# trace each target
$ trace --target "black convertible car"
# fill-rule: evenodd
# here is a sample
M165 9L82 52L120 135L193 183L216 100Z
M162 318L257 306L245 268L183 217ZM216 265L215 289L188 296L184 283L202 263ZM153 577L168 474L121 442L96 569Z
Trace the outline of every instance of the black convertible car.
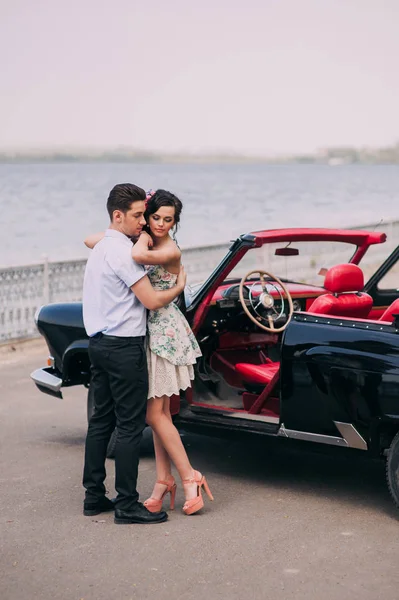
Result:
M194 387L173 398L171 403L176 425L183 430L216 435L244 432L256 435L275 436L355 449L386 460L388 487L395 503L399 508L399 312L398 269L399 246L377 269L364 286L364 274L359 264L366 252L373 253L386 239L386 234L366 231L327 229L281 229L261 231L240 236L231 246L227 254L205 282L188 291L181 305L196 335L203 354L197 365ZM42 392L62 397L62 387L84 384L88 389L88 416L93 409L90 391L90 369L87 351L88 341L83 325L81 303L44 305L37 313L37 327L47 342L50 354L47 367L38 369L30 375ZM113 453L115 434L109 445L109 455Z

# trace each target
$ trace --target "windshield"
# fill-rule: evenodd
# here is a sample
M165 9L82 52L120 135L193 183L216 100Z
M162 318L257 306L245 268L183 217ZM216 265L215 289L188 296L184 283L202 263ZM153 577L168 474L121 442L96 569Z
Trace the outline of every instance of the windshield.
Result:
M249 250L243 258L228 276L228 278L240 278L251 270L258 269L265 270L282 279L312 285L323 286L325 270L337 264L349 262L356 249L356 245L344 242L312 241L310 242L294 242L288 246L287 242L266 243L262 247ZM277 249L285 249L287 245L291 252L298 250L298 254L289 256L280 256L275 254Z

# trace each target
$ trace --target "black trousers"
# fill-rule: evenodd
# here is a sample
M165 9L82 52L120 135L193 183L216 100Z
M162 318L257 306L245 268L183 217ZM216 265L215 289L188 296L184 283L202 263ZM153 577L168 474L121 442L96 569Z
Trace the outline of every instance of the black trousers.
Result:
M137 485L139 454L139 447L145 423L148 387L148 378L147 363L144 345L144 337L119 338L98 334L89 340L89 356L91 363L91 383L94 402L94 412L89 422L85 448L85 461L83 477L83 485L86 489L86 501L95 502L105 495L104 481L106 476L105 465L107 446L116 424L117 428L117 437L115 455L115 486L117 493L116 505L119 509L130 510L138 500Z

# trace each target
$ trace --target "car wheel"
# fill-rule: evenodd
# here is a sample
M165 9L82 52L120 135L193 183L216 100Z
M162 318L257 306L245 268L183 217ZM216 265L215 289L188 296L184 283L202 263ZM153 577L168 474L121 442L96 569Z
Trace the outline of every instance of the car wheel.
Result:
M116 445L117 432L116 427L112 434L108 444L107 451L107 458L114 458ZM89 421L94 411L94 401L93 394L91 393L91 389L90 385L88 389L87 400L87 421Z
M396 506L399 508L399 431L394 438L389 449L388 457L386 465L386 473L387 481L390 493Z

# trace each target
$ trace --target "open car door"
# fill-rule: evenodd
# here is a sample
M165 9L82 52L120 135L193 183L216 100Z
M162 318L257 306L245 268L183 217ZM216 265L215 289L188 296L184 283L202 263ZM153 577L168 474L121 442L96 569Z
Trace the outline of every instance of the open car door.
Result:
M395 300L399 297L399 245L386 260L378 269L365 285L364 291L373 297L373 308L368 318L377 319L381 317L387 307Z

